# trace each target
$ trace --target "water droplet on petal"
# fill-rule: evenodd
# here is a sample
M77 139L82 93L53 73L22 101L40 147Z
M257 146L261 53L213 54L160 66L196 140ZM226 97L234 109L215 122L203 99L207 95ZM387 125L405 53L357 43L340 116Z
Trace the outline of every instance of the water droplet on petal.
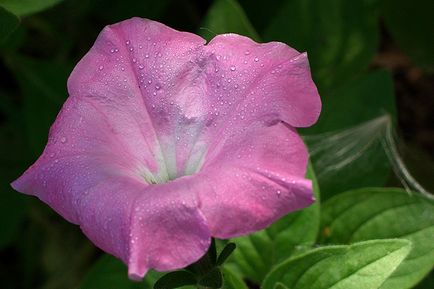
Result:
M62 137L60 141L62 142L60 143L66 143L67 140L66 137Z
M245 52L245 55L249 55L250 53L249 49L248 51L247 49Z
M99 69L100 71L103 70L104 66L102 65L98 67L100 68Z
M235 66L231 66L230 69L231 71L235 71L236 69L236 67Z
M257 62L259 61L259 58L256 57L255 59L254 57L254 61Z

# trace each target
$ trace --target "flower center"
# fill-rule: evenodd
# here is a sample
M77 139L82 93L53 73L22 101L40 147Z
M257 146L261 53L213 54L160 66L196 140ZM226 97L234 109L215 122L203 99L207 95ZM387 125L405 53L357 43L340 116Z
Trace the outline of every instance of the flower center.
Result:
M172 180L185 176L192 175L200 171L205 160L206 150L206 146L201 142L192 143L188 146L179 144L177 139L176 141L167 141L161 142L159 146L154 151L154 158L158 168L154 171L149 170L151 169L145 167L141 169L141 175L148 184L160 184L169 182Z

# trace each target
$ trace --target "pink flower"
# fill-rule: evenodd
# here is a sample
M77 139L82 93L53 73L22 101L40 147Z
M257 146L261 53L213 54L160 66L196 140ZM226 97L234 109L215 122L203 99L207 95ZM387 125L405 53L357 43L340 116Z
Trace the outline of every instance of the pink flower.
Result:
M317 90L312 80L306 55L278 42L259 44L246 37L233 34L218 35L205 46L205 40L194 34L176 31L160 23L144 19L134 18L104 28L92 48L76 66L68 81L69 96L50 131L48 143L42 155L12 186L18 191L38 197L69 221L80 226L89 239L103 250L120 258L128 265L130 278L141 279L150 268L162 271L182 268L196 261L207 251L211 237L230 238L262 229L289 212L309 206L314 200L310 181L304 178L308 156L305 146L293 127L308 127L317 120L321 105Z

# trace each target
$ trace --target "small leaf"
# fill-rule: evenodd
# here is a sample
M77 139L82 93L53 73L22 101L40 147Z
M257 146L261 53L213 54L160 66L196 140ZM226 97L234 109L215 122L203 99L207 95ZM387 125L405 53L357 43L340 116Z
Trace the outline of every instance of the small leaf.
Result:
M194 275L191 273L187 271L175 271L166 274L159 279L154 285L153 289L167 289L178 288L184 286L190 285L194 285L198 282L197 281Z
M221 288L223 284L223 277L221 272L219 268L215 267L216 268L211 269L205 276L200 279L198 283L203 286L213 288Z
M388 240L375 240L358 243L348 246L332 246L315 249L297 257L290 259L279 265L268 275L264 281L262 289L274 289L276 285L280 283L290 289L300 289L304 288L315 289L377 289L392 273L407 255L411 248L411 244L408 240L393 239Z
M210 259L211 263L214 264L217 262L217 255L216 242L214 238L211 239L211 244L209 248L207 253L205 254L208 254Z
M7 38L17 27L20 21L19 18L7 10L0 6L0 44L2 44Z
M63 0L0 0L0 5L17 15L22 16L38 12L46 9L62 1Z
M238 246L230 260L243 275L245 277L259 284L270 270L276 265L301 250L311 247L314 243L318 234L320 222L319 218L320 214L319 201L319 188L312 168L309 164L307 178L312 179L315 196L317 200L314 204L309 207L298 212L291 213L282 218L266 229L243 237L232 239L232 241Z
M228 243L224 248L218 257L217 262L216 260L216 265L219 266L223 264L226 260L232 253L236 248L236 244L234 243Z
M391 238L404 238L412 241L413 247L408 256L391 276L383 285L381 289L404 289L412 287L420 281L434 267L434 204L417 193L408 193L402 189L384 188L365 188L357 190L346 192L332 198L325 203L322 216L322 226L323 230L322 241L329 243L349 243L372 239Z
M149 289L153 288L153 285L161 274L154 272L148 272L145 278L142 282L135 282L128 279L127 267L121 261L110 255L104 255L96 262L85 277L81 284L80 289L121 289Z
M249 21L242 8L237 2L236 0L216 0L209 9L205 17L199 33L202 36L206 39L209 40L218 34L229 33L235 33L247 36L259 42L259 37L255 30Z

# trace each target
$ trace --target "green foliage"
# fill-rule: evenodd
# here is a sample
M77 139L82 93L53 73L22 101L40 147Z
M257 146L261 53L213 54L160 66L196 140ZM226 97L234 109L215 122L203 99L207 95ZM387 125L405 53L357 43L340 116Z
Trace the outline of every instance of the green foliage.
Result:
M320 214L319 199L319 190L312 167L309 167L307 177L313 181L314 190L317 201L308 208L298 212L288 214L266 229L249 235L244 237L233 239L237 246L232 259L238 269L247 278L259 284L270 270L277 264L283 261L292 255L300 251L305 250L313 245L316 239L319 229Z
M401 189L373 188L366 188L344 193L332 198L324 204L322 212L322 241L328 243L351 243L371 239L404 238L412 241L413 247L408 256L381 288L386 289L403 289L412 287L424 277L434 266L434 203L426 199L417 193L410 194Z
M0 5L6 8L10 11L17 15L22 16L38 12L44 10L53 6L64 0L0 0Z
M79 288L82 289L95 289L99 288L110 289L140 289L152 289L155 282L161 274L153 272L149 272L143 282L135 282L128 279L127 269L121 261L109 255L104 255L95 263L83 280Z
M247 289L247 287L240 277L239 277L232 271L228 268L225 268L221 271L223 271L223 275L224 279L223 289Z
M18 17L11 13L7 10L0 6L0 44L2 44L7 38L17 27L20 21Z
M188 285L194 285L198 282L197 281L195 277L192 273L187 271L181 270L182 271L177 271L171 272L166 274L156 281L153 287L155 289L170 289L177 288Z
M350 1L344 0L287 0L279 7L277 16L273 18L264 33L264 37L267 41L276 40L284 42L300 51L307 51L311 65L314 78L322 93L333 89L366 69L374 56L378 45L378 9L377 1L354 0Z
M417 0L413 1L399 0L382 0L385 24L394 38L398 43L409 55L417 64L424 68L434 70L434 34L432 30L434 26L434 19L433 15L434 7L434 2L431 0Z
M212 39L216 34L231 33L235 33L247 36L257 41L259 40L259 37L255 30L250 23L241 7L239 5L236 0L216 0L209 10L203 21L199 34L208 40Z
M24 98L23 112L27 137L35 156L42 152L47 140L48 131L63 103L67 96L66 85L66 81L72 67L59 64L22 57L10 56L7 60L9 66L15 75L20 86L20 90Z
M315 249L305 254L289 260L281 264L272 271L265 279L262 288L265 289L274 289L277 283L281 288L296 289L302 289L306 288L313 289L373 289L380 288L381 285L402 261L407 255L411 248L411 244L408 240L393 239L388 240L377 240L362 242L347 246L332 246Z
M396 111L392 78L389 72L383 71L376 71L355 79L342 86L332 93L323 95L323 106L321 115L317 124L311 128L303 131L302 133L315 136L306 139L311 151L314 167L320 173L319 181L324 200L335 194L351 189L367 186L383 186L390 174L390 166L384 148L379 141L384 135L386 126L396 121ZM371 120L386 115L390 118L377 125L368 126L362 131L356 131L354 127ZM346 164L342 168L338 166L341 162ZM347 164L348 159L355 157L352 161ZM347 129L347 135L340 132ZM351 133L352 129L356 133ZM328 132L332 134L325 135Z

